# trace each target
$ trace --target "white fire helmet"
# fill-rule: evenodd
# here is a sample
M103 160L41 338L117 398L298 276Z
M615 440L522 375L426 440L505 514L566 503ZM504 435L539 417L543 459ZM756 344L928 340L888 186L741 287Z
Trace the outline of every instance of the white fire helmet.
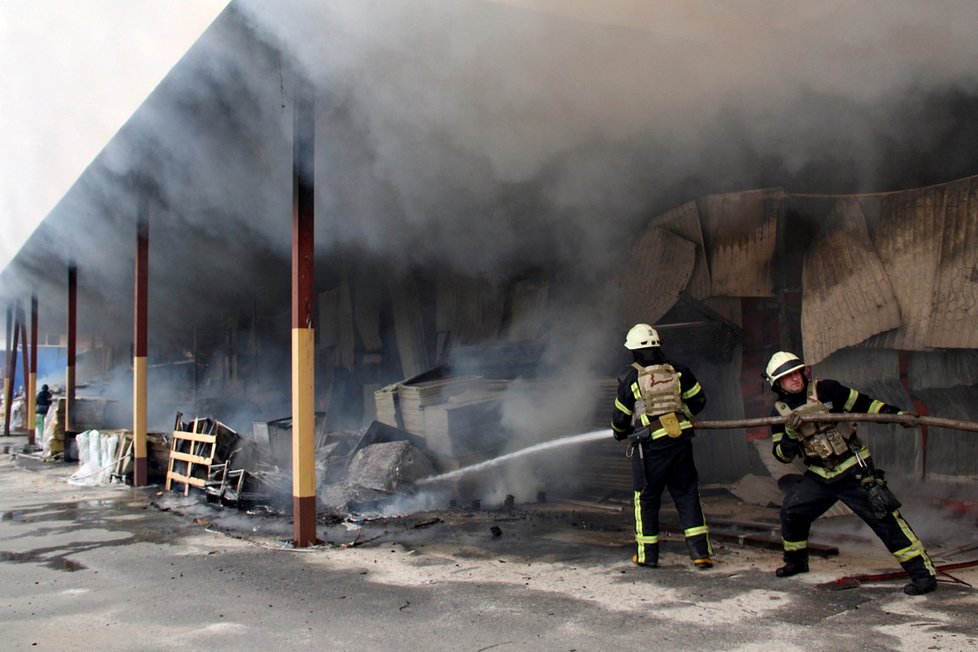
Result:
M805 363L796 355L792 353L783 351L779 351L773 355L767 365L765 372L765 376L769 383L773 386L777 380L797 370L804 369Z
M634 350L652 347L660 347L660 340L657 331L647 324L639 323L632 327L627 333L624 347L630 350Z

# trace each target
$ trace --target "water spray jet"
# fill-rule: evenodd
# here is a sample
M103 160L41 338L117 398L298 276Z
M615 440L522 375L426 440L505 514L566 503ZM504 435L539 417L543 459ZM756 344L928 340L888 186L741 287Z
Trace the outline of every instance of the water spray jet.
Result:
M441 481L452 480L467 474L490 468L517 458L558 447L589 442L612 437L611 429L605 429L576 435L568 436L558 439L540 443L459 469L419 480L416 484L421 485L429 484Z

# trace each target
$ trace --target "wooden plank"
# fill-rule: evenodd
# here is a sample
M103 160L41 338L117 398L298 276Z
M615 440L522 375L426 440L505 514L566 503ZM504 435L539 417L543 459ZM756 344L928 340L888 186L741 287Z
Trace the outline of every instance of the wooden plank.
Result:
M208 465L212 464L212 458L188 453L184 453L179 451L171 451L171 459L199 464Z
M188 476L174 472L173 474L173 479L184 484L202 488L207 484L205 479Z
M188 496L190 486L203 487L207 482L203 479L193 477L193 465L197 463L209 467L216 451L217 434L207 434L197 431L207 427L214 428L207 420L197 418L192 421L192 431L173 430L172 440L165 488L170 491L173 480L184 484L184 494ZM194 454L195 445L209 446L210 450L206 457ZM175 461L183 461L187 463L186 473L179 473L173 470ZM188 442L191 452L187 453L177 450L181 442Z
M184 440L209 444L216 443L216 435L204 434L181 431L173 431L173 437L174 441L179 440Z

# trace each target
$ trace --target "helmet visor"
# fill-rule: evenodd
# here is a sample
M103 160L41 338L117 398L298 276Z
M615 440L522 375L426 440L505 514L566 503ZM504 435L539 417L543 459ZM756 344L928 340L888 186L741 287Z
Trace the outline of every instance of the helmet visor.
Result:
M770 375L772 383L784 376L789 374L797 370L803 369L805 365L802 361L796 359L787 361L775 369Z

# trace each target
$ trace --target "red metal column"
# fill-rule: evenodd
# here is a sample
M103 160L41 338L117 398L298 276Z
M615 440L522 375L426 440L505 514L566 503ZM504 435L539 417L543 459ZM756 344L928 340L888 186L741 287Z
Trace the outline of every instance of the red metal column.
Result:
M27 393L28 445L32 446L36 445L36 410L38 341L38 301L36 289L31 294L31 324L29 370Z
M77 264L72 260L68 266L68 279L67 334L66 379L65 396L66 400L64 429L65 435L65 448L64 459L68 462L70 449L69 445L70 437L75 434L72 415L75 399L75 374L76 352L77 322Z
M300 83L297 89L294 112L292 234L292 426L294 547L306 547L316 544L316 499L314 433L315 424L314 405L314 322L315 300L314 265L314 107L311 90Z
M3 434L6 436L10 435L10 429L11 409L13 397L13 387L16 377L17 355L19 344L19 338L21 330L20 317L20 312L19 307L14 310L14 320L11 344L8 350L8 354L7 377L8 381L5 385L5 403L6 407L4 415Z
M134 284L134 341L133 410L134 414L133 447L133 486L143 486L148 485L147 472L147 328L148 304L148 261L149 241L148 237L149 219L147 202L143 200L138 210Z
M22 364L24 381L25 397L25 409L27 406L27 397L29 386L29 357L27 333L27 322L26 315L20 301L18 301L17 309L20 332L22 359Z
M10 407L12 399L12 388L13 380L10 371L10 365L13 354L11 350L12 343L13 311L13 305L8 303L6 317L5 344L3 366L3 411L4 435L9 435L9 423Z

